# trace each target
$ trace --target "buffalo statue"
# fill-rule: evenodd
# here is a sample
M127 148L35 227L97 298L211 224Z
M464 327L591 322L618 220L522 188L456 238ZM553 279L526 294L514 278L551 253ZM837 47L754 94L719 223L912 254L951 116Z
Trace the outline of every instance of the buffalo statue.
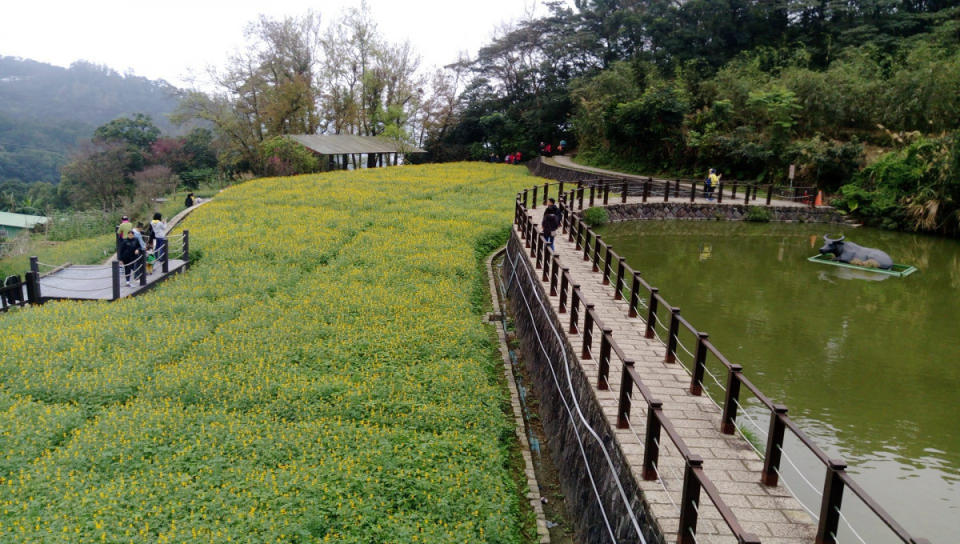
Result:
M820 254L833 254L836 261L857 265L883 269L889 269L893 266L893 262L890 256L879 249L864 247L854 243L844 241L845 237L842 236L838 239L832 239L825 235L825 244L819 250Z

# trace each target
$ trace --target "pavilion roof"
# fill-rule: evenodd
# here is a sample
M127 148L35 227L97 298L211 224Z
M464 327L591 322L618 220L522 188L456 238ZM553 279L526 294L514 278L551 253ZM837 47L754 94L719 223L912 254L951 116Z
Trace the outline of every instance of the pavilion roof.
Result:
M424 153L425 151L417 147L399 148L395 142L386 138L366 136L344 135L316 135L298 134L286 136L315 152L322 155L365 153Z

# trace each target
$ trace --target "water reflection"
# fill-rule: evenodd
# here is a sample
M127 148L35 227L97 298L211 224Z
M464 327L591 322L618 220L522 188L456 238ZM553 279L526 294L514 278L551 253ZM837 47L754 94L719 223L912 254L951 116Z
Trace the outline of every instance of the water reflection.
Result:
M936 542L952 542L960 531L960 427L956 420L960 397L960 247L958 241L862 228L829 233L886 252L898 263L912 264L921 271L904 279L810 262L827 230L838 227L812 224L755 224L724 222L636 222L610 225L601 233L671 304L680 306L691 324L710 333L711 340L770 396L785 404L829 453L845 457L863 485L912 532Z

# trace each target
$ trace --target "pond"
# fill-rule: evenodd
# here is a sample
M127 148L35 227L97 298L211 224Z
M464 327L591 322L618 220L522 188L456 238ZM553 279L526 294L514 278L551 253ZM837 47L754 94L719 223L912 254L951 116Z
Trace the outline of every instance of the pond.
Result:
M843 457L860 485L912 534L939 543L955 542L960 532L960 255L960 241L870 229L816 224L762 224L735 222L645 221L611 224L597 230L610 245L698 329L709 333L712 342L775 402L786 404L792 417L832 457ZM895 262L915 265L920 271L902 279L806 261L822 245L826 233L887 251ZM785 444L791 459L814 486L785 473L784 477L808 507L819 514L820 499L811 487L823 488L824 468L794 442ZM850 526L868 542L895 542L848 494L844 498L844 512L850 524L840 523L849 536ZM754 402L750 411L765 432L769 420ZM858 541L857 537L840 535L840 541ZM765 439L759 428L753 434Z

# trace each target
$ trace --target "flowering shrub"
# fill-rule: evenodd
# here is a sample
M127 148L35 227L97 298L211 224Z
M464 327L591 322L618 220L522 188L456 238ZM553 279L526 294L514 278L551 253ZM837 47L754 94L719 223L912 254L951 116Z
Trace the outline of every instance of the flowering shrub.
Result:
M195 267L140 297L113 302L54 302L1 316L3 350L0 354L0 542L521 542L528 538L521 491L508 466L512 421L502 410L508 395L496 379L499 362L472 300L479 273L475 245L509 226L515 192L530 182L520 168L480 163L382 169L258 180L228 189L187 219L193 247L205 256Z

